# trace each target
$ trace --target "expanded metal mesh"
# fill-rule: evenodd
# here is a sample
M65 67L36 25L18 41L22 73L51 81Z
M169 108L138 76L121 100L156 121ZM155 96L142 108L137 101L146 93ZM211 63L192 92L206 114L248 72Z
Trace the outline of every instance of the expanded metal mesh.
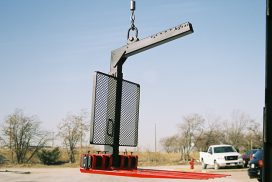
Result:
M132 83L127 81L123 81L122 88L122 99L121 112L120 133L119 144L122 146L137 146L138 140L138 123L139 117L138 119L139 113L139 106L140 88L138 84Z
M114 137L114 127L116 100L116 90L117 82L116 78L106 74L100 72L96 72L94 79L93 104L92 108L91 133L91 137L90 144L107 145L113 145ZM139 101L140 95L140 85L124 80L122 82L122 93L121 112L120 127L119 146L137 146L138 140Z

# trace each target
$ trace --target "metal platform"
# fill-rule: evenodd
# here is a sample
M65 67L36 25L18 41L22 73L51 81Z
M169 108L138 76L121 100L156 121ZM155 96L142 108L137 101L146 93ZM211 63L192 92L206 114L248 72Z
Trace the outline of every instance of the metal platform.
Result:
M210 173L190 172L175 171L161 170L146 169L128 170L103 170L85 169L81 168L80 170L82 173L99 174L105 175L120 176L127 177L146 178L155 178L174 179L188 179L205 180L217 178L221 178L229 176L231 175L226 174L216 174Z

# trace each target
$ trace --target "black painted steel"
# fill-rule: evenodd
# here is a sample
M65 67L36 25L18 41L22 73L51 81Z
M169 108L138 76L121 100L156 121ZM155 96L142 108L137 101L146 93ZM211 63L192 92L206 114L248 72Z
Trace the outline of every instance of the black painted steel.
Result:
M272 180L272 133L271 135L272 127L272 2L271 0L267 0L266 15L266 72L265 93L265 99L264 120L263 126L264 130L264 158L263 177L263 182L271 182Z
M116 101L115 106L116 106L115 110L114 133L114 144L112 145L113 149L113 155L112 153L113 159L113 167L118 167L120 166L119 153L119 143L120 131L121 113L122 92L122 82L123 78L122 67L125 60L123 61L117 65L116 74L117 83L116 88Z

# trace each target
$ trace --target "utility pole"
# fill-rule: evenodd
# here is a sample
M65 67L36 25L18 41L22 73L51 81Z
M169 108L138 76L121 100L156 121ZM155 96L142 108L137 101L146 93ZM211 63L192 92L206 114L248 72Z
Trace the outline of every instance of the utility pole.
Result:
M10 123L9 130L9 145L11 153L11 160L13 163L13 156L12 143L12 131L11 120L10 122L9 125Z
M82 122L81 120L80 125L80 131L81 129L80 136L80 151L82 151L82 145L83 135Z
M54 137L55 135L53 131L52 133L52 149L54 146L54 140L55 138Z
M272 167L272 133L271 135L272 127L272 0L267 0L266 3L266 57L266 61L265 88L265 101L263 126L264 136L264 145L263 143L264 149L264 158L263 163L264 161L263 172L263 181L266 182L271 182L272 180L272 175L271 171Z
M157 152L157 143L156 130L156 122L155 124L155 152Z

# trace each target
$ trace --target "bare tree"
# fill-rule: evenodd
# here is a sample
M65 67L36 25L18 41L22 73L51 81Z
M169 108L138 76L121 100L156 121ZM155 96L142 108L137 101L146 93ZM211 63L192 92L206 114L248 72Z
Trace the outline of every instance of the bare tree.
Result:
M40 122L38 122L38 119L34 116L25 116L22 110L16 109L14 113L8 116L4 122L3 129L4 138L5 142L10 148L12 153L15 153L17 163L20 163L29 162L34 155L44 146L47 140L45 132L40 130Z
M179 128L180 128L178 134L168 137L163 138L160 142L162 146L166 152L173 152L177 151L181 152L181 159L184 161L188 160L191 152L196 149L199 151L206 151L210 145L223 144L232 144L235 148L243 151L254 148L261 148L263 144L263 136L262 127L261 123L257 122L246 114L238 111L234 111L231 115L230 119L221 119L221 117L211 117L211 116L203 118L200 114L193 114L183 117L183 121Z
M183 122L180 126L180 135L179 140L181 148L182 154L182 160L186 160L185 161L189 160L190 154L195 145L200 139L203 133L203 127L204 121L205 121L203 117L198 114L193 114L183 117Z
M167 153L174 152L179 152L179 139L178 135L174 135L174 136L162 138L160 141L161 144L163 148Z
M249 124L252 120L249 116L244 113L238 111L234 111L231 116L230 120L229 121L224 123L225 142L232 145L236 148L239 149L245 142L245 138Z
M63 142L67 150L69 157L70 162L73 163L76 161L75 156L76 152L76 148L78 144L78 142L83 143L81 142L83 139L85 131L87 131L87 125L85 119L85 114L83 114L83 113L78 115L68 114L65 119L63 119L58 128L59 128L59 132L58 134L63 140Z
M245 139L246 143L244 144L246 149L247 150L255 148L261 148L263 144L263 134L261 126L260 128L261 124L260 123L253 120L251 121L250 121L247 129L247 133Z
M222 131L221 120L219 117L213 118L212 119L211 117L206 119L206 123L204 131L202 135L198 141L196 143L196 147L201 151L207 151L208 147L211 145L223 143L222 141L224 140L224 135Z

